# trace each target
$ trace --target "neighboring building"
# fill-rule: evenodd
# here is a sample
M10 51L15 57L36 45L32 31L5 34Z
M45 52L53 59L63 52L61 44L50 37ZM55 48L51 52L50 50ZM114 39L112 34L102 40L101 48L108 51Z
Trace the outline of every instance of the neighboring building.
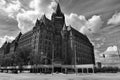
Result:
M54 64L67 65L72 65L77 64L75 65L86 64L95 64L94 53L94 48L90 41L89 40L86 35L84 35L70 26L66 26L65 23L65 17L60 8L59 4L58 3L56 10L52 15L50 21L44 14L39 21L37 18L35 25L32 30L24 34L21 34L21 32L11 44L10 49L10 53L14 53L16 51L16 47L18 49L20 48L29 47L32 49L32 53L34 54L38 54L40 55L40 59L41 61L43 57L45 57L47 58L47 62L45 63L43 61L43 65L44 64L51 64L53 59Z

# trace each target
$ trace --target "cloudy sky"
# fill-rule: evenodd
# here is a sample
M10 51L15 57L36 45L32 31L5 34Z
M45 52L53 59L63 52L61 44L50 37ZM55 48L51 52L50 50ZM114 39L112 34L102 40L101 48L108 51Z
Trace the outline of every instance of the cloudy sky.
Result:
M91 41L95 47L95 52L96 58L98 61L102 59L103 60L102 54L105 54L106 58L105 59L109 57L111 59L115 61L117 61L116 57L118 57L118 53L117 50L119 50L120 46L120 4L120 0L60 0L59 2L62 10L65 15L66 19L66 23L67 25L71 25L82 33L88 36ZM6 40L9 41L10 41L14 39L20 31L23 33L24 33L30 30L34 25L36 19L39 18L45 13L48 18L50 19L52 17L50 17L52 13L55 10L56 6L56 2L59 0L0 0L0 47Z

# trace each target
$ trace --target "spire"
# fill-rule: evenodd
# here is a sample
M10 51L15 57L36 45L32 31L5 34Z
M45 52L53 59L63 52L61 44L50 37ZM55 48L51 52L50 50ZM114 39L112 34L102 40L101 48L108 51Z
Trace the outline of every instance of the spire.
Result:
M16 38L16 40L17 42L20 38L22 34L21 31Z
M46 23L48 19L47 18L45 14L41 17L41 21L45 23Z
M61 11L59 3L57 4L56 13L61 13Z
M37 22L39 21L37 17L36 23Z
M39 23L38 17L35 24L37 26Z
M41 19L44 19L42 20L46 19L46 15L44 14Z
M20 36L23 34L20 32L19 35Z
M37 17L36 23L40 22L39 21Z
M7 44L7 42L6 40L4 44Z
M66 24L64 24L63 28L63 32L65 30L67 30L67 28Z

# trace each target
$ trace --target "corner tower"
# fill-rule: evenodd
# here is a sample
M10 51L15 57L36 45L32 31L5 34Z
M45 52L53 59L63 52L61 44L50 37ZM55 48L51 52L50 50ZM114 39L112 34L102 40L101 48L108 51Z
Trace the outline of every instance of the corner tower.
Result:
M58 33L59 34L60 33L65 22L65 17L61 10L59 3L57 5L56 11L53 13L51 18L55 28L56 34Z
M63 60L62 55L62 37L61 33L63 26L65 23L65 19L64 15L61 10L60 7L59 2L57 5L56 11L52 14L51 19L52 19L53 27L55 31L54 32L54 63L57 64L62 64L63 62L63 61L62 58Z

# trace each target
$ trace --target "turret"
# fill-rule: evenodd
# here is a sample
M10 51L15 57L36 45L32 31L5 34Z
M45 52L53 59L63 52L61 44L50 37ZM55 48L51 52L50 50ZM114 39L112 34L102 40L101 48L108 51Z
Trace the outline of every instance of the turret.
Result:
M65 18L64 15L61 10L59 3L58 2L57 7L54 13L53 12L51 19L52 17L52 21L54 25L55 29L57 33L61 33L59 32L61 31L63 26L65 22Z
M66 40L68 39L68 32L67 28L68 28L65 23L64 25L61 32L63 39Z
M63 31L67 31L67 27L65 23L62 30Z
M37 18L35 25L36 26L40 25L39 24L39 20Z
M20 38L22 34L21 31L16 38L15 40L16 42L19 41Z
M47 19L45 13L41 18L41 22L46 23Z
M59 3L58 3L55 11L52 15L52 17L51 17L54 22L56 20L54 19L61 20L64 22L65 20L64 14L62 13Z
M59 3L57 5L56 12L57 14L62 13L61 10Z

